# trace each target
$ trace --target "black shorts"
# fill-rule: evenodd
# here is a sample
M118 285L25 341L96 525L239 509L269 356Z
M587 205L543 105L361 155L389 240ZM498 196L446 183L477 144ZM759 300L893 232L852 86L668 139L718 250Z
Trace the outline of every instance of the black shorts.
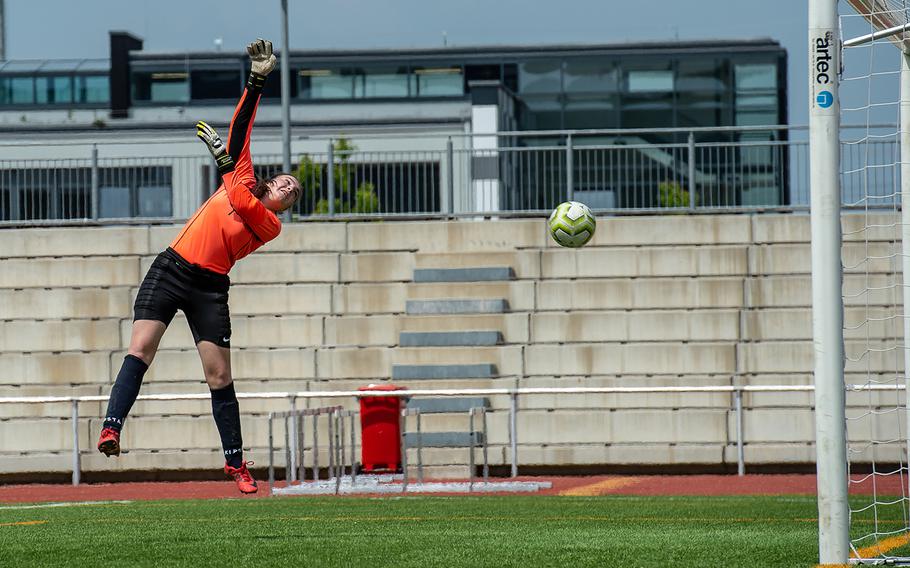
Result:
M135 301L133 320L154 320L169 325L178 309L184 311L196 344L205 339L225 348L230 347L231 326L228 304L228 293L230 281L227 275L219 274L188 262L169 247L157 256L148 271L140 287Z

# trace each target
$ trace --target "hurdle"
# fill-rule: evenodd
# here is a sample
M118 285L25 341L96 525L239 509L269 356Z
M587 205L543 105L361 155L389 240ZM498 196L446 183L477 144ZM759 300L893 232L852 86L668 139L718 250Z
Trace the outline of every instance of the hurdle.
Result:
M285 484L289 486L303 482L306 478L306 454L311 454L311 472L310 479L314 482L322 482L322 477L319 458L319 427L324 418L327 435L327 453L326 482L333 487L337 495L341 489L341 480L346 474L350 479L351 484L356 483L358 464L356 460L356 418L359 412L346 410L340 406L305 409L268 413L269 462L268 473L269 493L275 493L276 475L275 457L276 443L275 420L283 421L284 429ZM310 446L306 445L307 422L310 427ZM349 423L346 433L345 422Z

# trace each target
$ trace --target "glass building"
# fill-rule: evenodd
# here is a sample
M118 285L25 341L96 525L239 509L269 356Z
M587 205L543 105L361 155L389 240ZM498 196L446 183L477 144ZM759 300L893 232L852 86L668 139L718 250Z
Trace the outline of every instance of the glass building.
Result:
M684 41L605 45L504 46L392 50L300 51L291 52L291 105L299 113L336 108L331 126L339 128L416 123L431 109L464 109L437 122L469 121L471 106L492 103L500 109L495 131L520 133L497 138L499 146L514 148L572 148L572 158L526 162L519 152L497 151L494 165L488 158L474 159L475 169L497 180L494 209L548 209L568 173L574 177L574 189L599 208L638 209L661 205L657 186L665 182L651 176L657 166L676 168L688 163L685 144L746 144L733 150L700 149L694 160L698 180L695 199L701 206L789 205L788 158L768 143L786 142L786 130L764 129L740 130L724 128L787 125L787 54L780 44L770 39L728 41ZM178 108L189 116L199 114L191 108L232 107L242 90L248 68L247 56L240 53L155 54L142 52L142 41L120 32L112 32L110 60L0 62L0 113L33 115L60 108L110 110L105 129L114 131L118 126L168 128L161 113ZM258 124L281 124L265 108L280 104L280 80L268 82ZM604 146L636 148L636 154L611 162L593 150ZM442 191L441 168L434 169L433 192ZM307 130L307 123L294 120L295 133ZM0 121L0 131L22 127ZM142 208L134 203L128 210L141 215ZM428 203L441 208L441 200L434 196ZM388 108L399 109L390 119Z

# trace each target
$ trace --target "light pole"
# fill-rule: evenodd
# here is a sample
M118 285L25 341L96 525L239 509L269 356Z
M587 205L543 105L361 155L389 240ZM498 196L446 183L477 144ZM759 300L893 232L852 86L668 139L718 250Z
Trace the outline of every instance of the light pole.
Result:
M288 0L281 0L282 24L282 53L280 73L281 83L282 129L282 149L283 153L282 168L284 172L291 172L290 129L290 58L288 16ZM284 212L284 221L290 221L291 216L290 209Z
M5 43L6 39L5 34L4 1L5 0L0 0L0 61L5 60Z

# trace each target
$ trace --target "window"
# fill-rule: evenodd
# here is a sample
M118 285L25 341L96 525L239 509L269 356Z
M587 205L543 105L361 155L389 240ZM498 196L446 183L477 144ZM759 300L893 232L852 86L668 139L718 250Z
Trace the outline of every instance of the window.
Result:
M36 102L39 104L61 104L73 102L73 97L72 78L67 76L55 76L51 77L38 77L36 80Z
M34 104L34 79L31 77L5 77L0 79L0 104L10 104L14 105L29 104Z
M730 125L731 113L724 102L721 94L708 92L677 92L677 127L701 127ZM719 135L716 133L696 133L696 141L707 141Z
M90 168L28 168L0 170L0 219L7 220L52 219L69 219L88 218L91 213L90 200L91 174Z
M141 185L137 187L138 217L170 217L172 214L172 188L169 186L145 186Z
M355 78L354 96L358 98L375 98L394 97L401 98L409 96L409 76L405 67L385 69L369 69L361 71L362 75Z
M559 129L563 128L562 121L562 105L557 95L522 96L522 104L519 108L519 122L521 130L540 130Z
M162 166L136 166L131 167L103 169L100 171L99 206L99 216L103 218L157 217L171 217L173 207L172 172L170 167Z
M618 100L616 95L593 95L577 95L571 94L567 96L565 107L565 129L619 128Z
M108 76L102 75L100 76L81 76L77 78L77 91L76 89L77 98L76 102L85 103L110 103L109 80Z
M613 64L599 59L571 59L566 62L564 79L565 83L565 92L570 93L605 93L617 91L617 71Z
M236 100L241 93L242 84L239 70L201 70L191 72L191 99L196 100L206 100L225 99Z
M142 72L134 74L133 81L133 98L138 101L145 101L179 103L189 102L189 87L188 76L187 72L167 71L159 71L157 72Z
M522 94L541 93L560 93L562 89L561 82L561 65L560 61L553 60L549 61L538 61L519 64L519 92Z
M773 64L737 64L735 67L735 84L737 92L745 90L754 90L777 89L777 67Z
M414 69L416 80L417 92L417 96L422 97L447 96L459 96L464 94L464 80L461 69L456 67L448 67L432 68L427 67Z
M506 88L514 92L518 92L518 72L517 65L513 63L514 64L507 64L503 65L502 81Z
M630 70L627 74L627 91L631 93L650 92L672 92L674 88L673 74L671 70Z
M743 126L750 125L772 125L779 123L779 112L777 82L777 67L773 64L760 63L735 64L735 124Z
M678 62L677 71L676 89L681 92L690 92L694 91L705 92L722 92L728 89L728 66L724 60L704 59L682 59Z
M305 99L348 99L353 98L354 86L354 75L340 70L318 69L304 69L298 72L300 79L300 89L301 97Z
M98 212L100 218L126 218L131 217L130 188L126 186L103 186L99 188L99 207Z

